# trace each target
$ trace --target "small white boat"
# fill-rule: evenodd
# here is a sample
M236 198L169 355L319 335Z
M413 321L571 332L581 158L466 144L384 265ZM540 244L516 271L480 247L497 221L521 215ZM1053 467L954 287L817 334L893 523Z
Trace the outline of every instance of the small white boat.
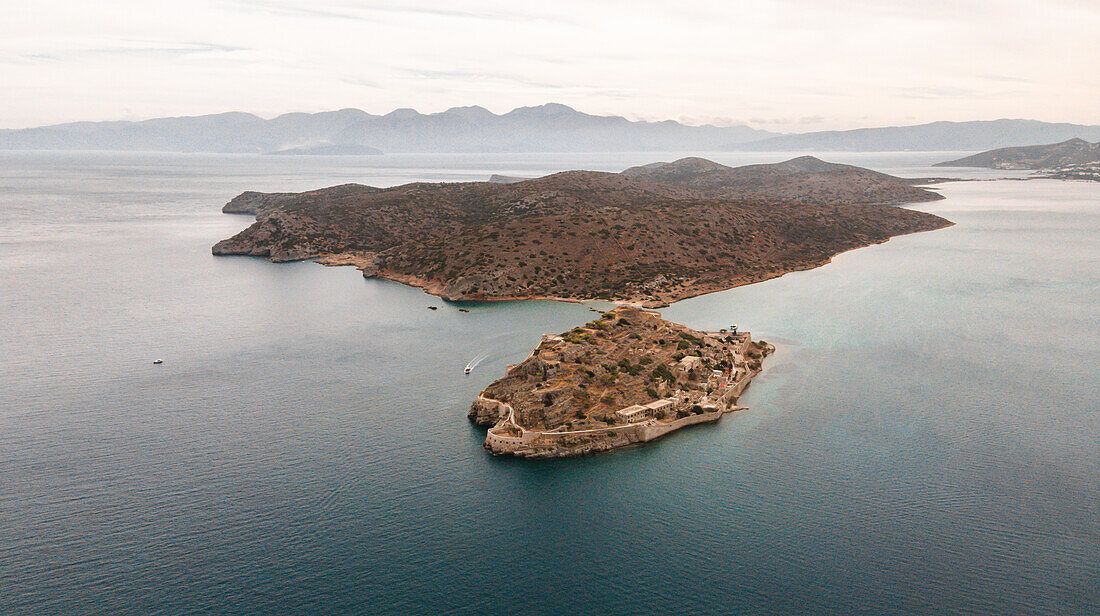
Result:
M158 365L163 363L163 360L161 359L156 359L151 362L155 365Z
M467 364L464 369L464 374L470 374L473 368L477 367L478 364L486 358L486 354L481 354L476 357Z

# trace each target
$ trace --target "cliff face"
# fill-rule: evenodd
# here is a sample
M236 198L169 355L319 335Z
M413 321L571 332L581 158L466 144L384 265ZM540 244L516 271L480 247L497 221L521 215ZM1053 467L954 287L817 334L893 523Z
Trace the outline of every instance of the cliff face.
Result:
M1076 138L1059 143L1046 145L1002 148L985 152L955 160L939 163L934 166L951 167L974 167L1000 169L1058 170L1068 167L1100 163L1100 143L1090 143L1082 139Z
M542 297L621 299L656 306L678 299L820 265L839 252L885 240L895 235L944 227L950 222L930 214L881 205L902 199L931 200L941 196L884 174L802 158L781 165L734 169L695 159L621 174L575 171L511 183L416 183L385 189L350 184L296 195L247 193L230 203L234 211L256 211L257 221L238 235L214 245L213 254L263 256L279 261L320 257L338 263L344 254L369 256L369 273L413 284L448 299L488 299Z

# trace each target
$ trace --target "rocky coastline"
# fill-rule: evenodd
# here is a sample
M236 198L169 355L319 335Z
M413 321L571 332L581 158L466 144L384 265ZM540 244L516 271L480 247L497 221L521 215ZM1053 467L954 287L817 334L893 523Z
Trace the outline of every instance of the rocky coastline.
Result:
M651 307L823 265L838 253L888 240L892 236L942 228L953 223L931 214L898 207L897 203L941 199L940 195L906 180L863 169L803 157L782 163L733 168L697 158L633 168L618 174L576 171L508 183L417 183L384 189L352 184L301 193L244 193L225 205L223 212L253 214L257 221L243 231L213 246L212 254L259 256L278 262L312 259L327 265L353 265L366 275L411 284L449 301L483 301L546 298L571 300L604 299Z
M506 376L490 384L472 404L467 417L474 423L488 428L483 446L492 454L537 459L589 455L656 440L684 427L719 421L724 414L743 409L736 402L775 347L734 328L717 332L699 332L665 320L656 312L625 305L602 315L599 319L560 335L546 335L523 362L508 367Z

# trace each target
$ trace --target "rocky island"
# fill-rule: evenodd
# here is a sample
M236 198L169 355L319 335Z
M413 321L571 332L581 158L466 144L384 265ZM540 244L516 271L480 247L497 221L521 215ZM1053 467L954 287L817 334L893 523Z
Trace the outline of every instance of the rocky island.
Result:
M448 300L493 300L531 298L584 299L600 298L656 307L681 299L819 266L838 253L883 241L897 235L942 228L953 223L932 214L901 208L896 204L935 200L943 197L908 180L857 167L828 163L809 156L781 163L733 168L695 157L632 168L620 173L569 171L533 179L506 182L414 183L385 189L353 184L300 193L244 193L228 203L222 211L256 215L256 221L242 232L213 246L214 255L253 255L280 261L314 259L328 265L355 265L364 273L413 285Z
M1079 138L1075 138L1055 144L1002 148L983 152L956 160L942 162L935 165L942 167L975 167L1008 170L1034 170L1040 173L1039 177L1057 179L1075 179L1100 181L1100 143L1091 143Z
M686 426L715 421L731 410L773 347L738 331L700 332L666 321L648 308L821 265L840 252L884 241L895 235L943 228L953 223L934 215L897 206L902 203L937 200L943 197L908 180L856 167L829 163L807 156L784 162L733 168L696 157L636 167L617 173L569 171L538 178L495 176L489 182L417 183L387 188L350 184L300 193L243 193L224 206L223 212L256 216L252 226L213 247L214 255L252 255L279 261L314 259L326 265L355 265L368 277L376 276L416 286L448 300L494 300L532 298L607 299L625 304L592 322L557 336L545 336L530 355L485 389L470 408L469 419L489 428L484 444L492 453L534 458L566 457L595 453L654 439Z
M524 361L508 368L506 376L490 384L470 407L469 418L479 425L490 426L483 446L492 453L531 458L567 457L597 453L635 443L651 441L686 426L718 421L725 413L740 409L735 403L774 347L762 341L753 341L749 333L735 331L699 332L663 319L655 312L625 305L602 315L599 319L559 335L546 335Z

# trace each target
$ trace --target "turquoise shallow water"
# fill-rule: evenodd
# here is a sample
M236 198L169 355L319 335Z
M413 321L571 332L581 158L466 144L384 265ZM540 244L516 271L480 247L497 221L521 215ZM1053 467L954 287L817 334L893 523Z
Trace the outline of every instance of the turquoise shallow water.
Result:
M247 225L248 218L219 214L220 205L243 189L300 190L352 180L381 185L417 180L482 179L492 172L526 175L577 167L616 170L655 159L651 154L315 158L85 154L0 154L0 603L2 614L478 614L490 611L532 614L1100 614L1100 335L1100 184L998 181L940 185L948 200L920 205L959 224L840 255L827 267L677 303L664 316L702 329L737 323L780 347L743 399L751 410L656 443L595 458L539 463L490 458L479 447L483 432L467 423L464 413L476 392L528 352L541 333L561 331L589 319L587 307L546 301L474 305L468 315L412 288L362 278L352 269L209 256L209 245ZM848 155L830 158L913 175L944 175L927 165L948 155ZM715 154L729 163L781 160L785 156ZM468 377L461 368L483 352L489 357Z

